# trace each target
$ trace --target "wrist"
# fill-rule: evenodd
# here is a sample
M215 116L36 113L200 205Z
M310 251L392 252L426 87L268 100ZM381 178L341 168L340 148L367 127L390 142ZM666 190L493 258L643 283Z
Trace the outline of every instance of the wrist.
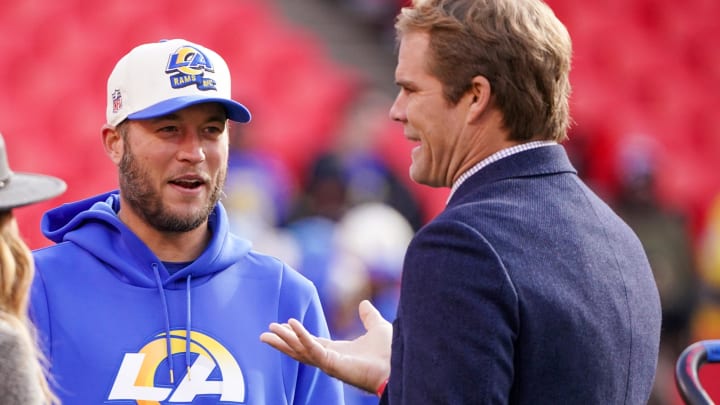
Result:
M376 393L378 397L382 397L388 383L389 379L385 379L378 387L376 391Z

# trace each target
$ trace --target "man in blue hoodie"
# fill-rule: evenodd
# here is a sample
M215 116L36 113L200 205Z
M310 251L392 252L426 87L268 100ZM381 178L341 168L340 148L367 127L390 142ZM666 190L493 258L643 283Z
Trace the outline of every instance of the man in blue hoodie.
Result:
M30 310L51 366L56 391L64 404L175 404L342 404L341 383L268 347L257 339L269 322L300 318L316 335L329 335L316 289L308 280L279 260L252 251L250 242L229 233L228 219L220 199L226 175L228 159L228 119L245 124L252 117L246 107L231 99L230 72L224 60L214 51L180 38L137 46L119 61L109 77L107 91L107 123L101 132L105 151L119 169L119 190L51 209L42 219L43 233L57 244L34 252L37 270Z

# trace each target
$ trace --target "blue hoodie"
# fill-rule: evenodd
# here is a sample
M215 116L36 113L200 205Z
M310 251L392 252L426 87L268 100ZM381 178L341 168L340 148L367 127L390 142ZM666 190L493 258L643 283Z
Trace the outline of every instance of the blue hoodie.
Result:
M314 334L327 337L328 331L316 290L311 282L277 259L252 251L250 243L229 233L226 212L218 203L209 218L212 239L201 256L181 270L171 275L157 256L117 218L119 194L112 192L55 208L45 214L41 225L44 233L55 245L35 251L36 273L32 288L31 313L50 363L56 391L64 404L250 404L254 405L309 404L342 404L342 385L316 368L304 365L260 342L259 336L271 322L283 322L292 317L298 319Z

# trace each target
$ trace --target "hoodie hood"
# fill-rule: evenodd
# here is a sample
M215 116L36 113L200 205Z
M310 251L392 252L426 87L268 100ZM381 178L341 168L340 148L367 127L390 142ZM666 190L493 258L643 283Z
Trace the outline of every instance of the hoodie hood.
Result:
M172 275L167 271L159 259L116 215L121 205L118 190L71 203L65 204L49 211L42 217L41 228L44 235L56 243L71 242L79 246L102 261L108 264L109 270L115 272L118 277L126 282L140 287L157 288L158 282L154 269L156 266L163 288L175 289L186 288L186 281L190 276L193 281L199 281L215 273L226 269L239 261L250 251L251 243L229 233L229 225L226 211L220 202L216 205L209 217L208 226L212 234L211 240L202 254L188 266Z

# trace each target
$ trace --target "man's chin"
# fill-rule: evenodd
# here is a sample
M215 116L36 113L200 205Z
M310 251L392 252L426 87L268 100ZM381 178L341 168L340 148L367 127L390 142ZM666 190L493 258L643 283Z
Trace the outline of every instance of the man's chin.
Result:
M424 185L432 186L429 176L419 168L417 164L413 163L410 167L409 172L409 178L416 183Z
M208 216L190 216L186 215L180 216L164 215L161 217L152 219L153 226L160 231L165 232L181 233L193 231L202 225L206 223Z
M177 232L189 231L194 229L206 222L211 211L208 207L207 203L186 203L165 203L160 214L155 218L149 218L150 221L155 223L156 227L170 229Z

